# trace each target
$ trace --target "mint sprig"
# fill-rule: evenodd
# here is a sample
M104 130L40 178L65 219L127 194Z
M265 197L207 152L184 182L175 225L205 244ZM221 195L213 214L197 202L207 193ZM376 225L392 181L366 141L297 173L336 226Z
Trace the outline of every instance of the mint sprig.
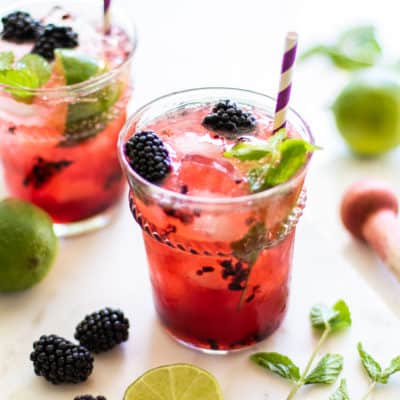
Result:
M339 68L350 71L368 67L376 64L382 53L382 49L380 44L377 39L374 27L369 25L357 27L347 30L340 34L335 43L331 44L319 44L312 47L299 56L299 60L303 61L317 55L321 55L327 57L333 64Z
M377 384L387 384L391 376L396 373L400 371L400 355L392 359L389 366L387 368L383 369L379 363L369 354L364 350L362 343L358 343L357 347L361 361L361 362L371 381L371 383L366 393L363 398L363 400L368 399L370 395L375 388Z
M30 101L33 97L29 89L37 89L47 82L51 74L50 66L47 61L38 55L30 54L24 56L14 65L15 60L13 54L9 52L0 52L0 83L9 86L4 89L13 95L16 100L23 101Z
M223 154L228 158L235 158L241 161L246 161L257 162L257 165L250 169L247 176L251 192L258 192L283 183L287 181L295 175L306 162L309 154L319 148L300 138L288 138L284 129L283 129L263 141L251 142L239 142Z
M255 353L250 357L251 361L291 382L294 385L287 397L287 400L293 399L300 388L305 385L318 384L331 384L335 382L343 369L343 357L338 354L327 354L322 357L314 368L311 370L315 360L328 336L333 332L348 328L351 324L351 316L347 305L343 300L339 300L333 307L328 307L324 305L317 305L312 308L310 315L311 324L316 329L322 332L321 336L302 373L300 374L300 369L288 356L277 353Z
M349 393L348 394L347 384L345 379L342 379L339 386L335 392L329 397L329 400L350 400Z

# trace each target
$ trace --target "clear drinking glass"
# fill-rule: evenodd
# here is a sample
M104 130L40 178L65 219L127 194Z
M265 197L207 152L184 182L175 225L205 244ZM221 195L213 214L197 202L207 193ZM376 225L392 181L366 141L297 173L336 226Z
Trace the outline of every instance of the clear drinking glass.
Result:
M34 90L26 89L25 93L31 94L29 101L17 100L10 91L12 86L0 85L0 152L5 180L9 195L32 202L48 212L56 223L55 230L61 236L67 236L102 227L110 221L112 208L118 203L125 189L125 185L115 149L119 133L126 120L126 110L131 92L130 70L137 43L135 27L124 11L113 8L111 31L109 35L96 36L97 42L92 43L91 38L84 37L85 47L76 51L95 52L99 40L107 46L104 52L107 67L103 73L83 82L67 86L56 80L64 78L54 74L43 88ZM67 20L76 16L97 31L102 33L102 7L100 2L92 0L74 1L64 2L67 13L61 18ZM16 10L25 11L38 18L53 13L63 12L59 0L39 0L14 3L0 14L5 15ZM0 51L29 52L29 43L25 47L2 41ZM85 30L79 36L87 35Z
M132 135L154 120L161 121L160 125L168 129L168 115L180 109L183 116L186 108L217 102L223 99L230 99L240 104L254 107L272 119L275 99L258 93L238 89L222 88L203 88L174 93L160 98L139 109L128 121L119 139L119 152L122 165L130 186L129 202L133 216L142 229L148 260L156 310L163 325L172 336L182 344L210 353L225 353L251 346L267 337L279 327L286 311L296 225L305 205L304 181L308 164L287 182L259 193L227 198L209 197L196 197L167 190L146 181L131 168L124 155L124 145ZM295 111L289 110L288 120L292 130L309 142L313 142L313 138L307 125ZM192 185L196 185L197 176L193 176Z

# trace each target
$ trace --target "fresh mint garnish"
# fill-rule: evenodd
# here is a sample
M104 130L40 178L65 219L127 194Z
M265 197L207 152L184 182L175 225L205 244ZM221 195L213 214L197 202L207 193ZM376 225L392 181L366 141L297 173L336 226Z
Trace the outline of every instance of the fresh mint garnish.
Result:
M37 89L47 82L50 77L50 67L47 61L41 57L36 55L27 55L20 59L14 68L14 55L9 52L2 52L0 55L0 83L9 86L4 89L13 95L16 100L24 101L28 101L32 98L32 94L29 91L29 89Z
M347 387L346 380L344 379L342 379L339 386L335 392L329 397L329 400L350 400L350 399Z
M39 87L46 83L50 79L51 73L51 68L49 63L45 59L38 55L34 54L27 54L20 59L17 63L16 68L19 70L28 70L32 72L36 76L38 81Z
M331 384L335 382L340 374L343 368L343 357L338 354L326 354L319 362L317 365L305 379L305 384Z
M269 353L263 352L253 354L250 358L253 362L262 367L290 381L294 383L298 382L300 378L300 372L298 366L295 365L291 359L281 354L272 352Z
M351 323L351 319L349 309L344 301L340 299L332 308L321 305L313 306L311 312L311 322L313 327L323 332L320 339L309 359L306 366L301 374L297 365L287 356L277 353L255 353L250 358L254 363L288 380L293 383L293 387L286 399L288 400L293 399L300 388L305 385L318 384L331 384L335 382L343 369L343 357L338 354L327 354L321 358L315 367L311 370L314 362L322 346L330 334L334 331L348 327Z
M249 171L247 176L251 192L258 192L280 184L286 182L297 173L306 162L308 157L309 153L315 151L317 147L299 138L287 138L284 128L264 141L250 142L240 142L224 153L224 156L228 158L235 158L241 161L256 161L259 163Z
M372 66L377 62L382 53L381 47L376 37L375 28L369 25L367 26L361 26L353 28L342 33L334 44L330 45L320 44L312 47L300 56L298 60L302 61L316 55L323 55L330 59L333 64L339 68L351 71Z

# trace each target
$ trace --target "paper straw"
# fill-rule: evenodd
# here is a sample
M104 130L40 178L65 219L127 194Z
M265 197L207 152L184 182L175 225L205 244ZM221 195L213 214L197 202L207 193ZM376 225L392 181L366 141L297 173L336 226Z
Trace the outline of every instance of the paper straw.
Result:
M104 33L106 34L110 33L111 28L110 9L111 4L111 0L104 0L104 6L103 21L103 25Z
M288 32L285 41L285 48L282 63L280 80L274 119L273 132L275 133L286 126L286 119L292 83L292 77L296 55L298 36L296 32Z

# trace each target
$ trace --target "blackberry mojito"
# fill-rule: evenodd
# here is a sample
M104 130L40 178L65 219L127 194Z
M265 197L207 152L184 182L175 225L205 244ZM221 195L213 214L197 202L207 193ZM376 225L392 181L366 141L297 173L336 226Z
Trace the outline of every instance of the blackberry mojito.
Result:
M295 226L304 206L303 184L308 163L314 148L308 127L294 111L289 111L289 122L286 129L273 133L272 122L273 99L257 93L235 89L212 88L187 91L163 97L143 107L132 116L121 135L119 146L121 161L130 184L130 207L134 217L143 230L156 309L164 326L180 342L205 351L222 353L250 346L265 338L277 329L285 314L288 296L288 283L292 259Z
M90 219L94 225L105 222L99 216L117 202L124 190L124 182L115 149L119 133L126 119L126 108L130 93L129 69L135 46L134 32L130 24L122 19L115 17L110 31L106 35L102 30L101 8L97 2L70 2L64 7L53 1L41 1L33 3L21 3L19 7L2 13L0 51L0 151L5 179L10 195L30 201L46 210L57 224L65 229L60 233L68 234L71 222L85 230L91 226L82 222Z

